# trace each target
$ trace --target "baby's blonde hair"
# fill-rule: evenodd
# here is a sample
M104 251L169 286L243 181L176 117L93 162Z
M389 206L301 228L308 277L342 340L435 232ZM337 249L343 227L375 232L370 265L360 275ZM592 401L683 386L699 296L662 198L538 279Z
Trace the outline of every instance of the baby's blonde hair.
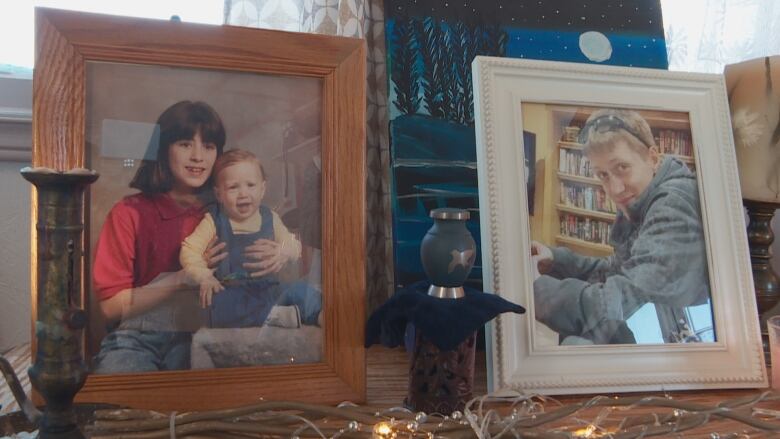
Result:
M235 164L242 162L250 162L256 164L260 170L262 181L266 180L264 168L261 162L252 152L236 148L226 151L219 157L217 159L214 165L213 172L213 178L215 183L218 182L219 174L227 168Z

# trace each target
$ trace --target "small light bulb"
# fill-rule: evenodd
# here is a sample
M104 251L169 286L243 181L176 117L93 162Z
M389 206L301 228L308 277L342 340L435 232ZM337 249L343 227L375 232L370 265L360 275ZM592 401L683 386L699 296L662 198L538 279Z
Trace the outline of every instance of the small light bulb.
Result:
M386 422L381 422L374 425L373 431L373 439L386 439L391 437L393 430L390 424Z
M594 437L594 433L596 429L597 428L593 425L588 425L588 426L580 429L574 432L575 437L580 438L589 438Z

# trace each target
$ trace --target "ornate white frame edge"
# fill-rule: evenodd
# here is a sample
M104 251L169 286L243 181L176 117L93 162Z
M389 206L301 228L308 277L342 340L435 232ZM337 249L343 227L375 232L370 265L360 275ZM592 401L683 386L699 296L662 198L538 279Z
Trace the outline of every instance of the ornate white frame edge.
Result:
M720 170L729 181L738 181L736 160L725 93L719 93L716 89L726 90L723 76L685 72L670 72L662 70L487 57L479 56L473 62L476 131L479 167L480 200L487 200L487 218L483 213L482 230L484 276L486 289L500 295L501 267L498 245L500 241L501 219L497 213L496 141L494 129L493 81L499 68L521 68L525 71L562 73L567 75L584 74L609 74L619 82L621 78L631 81L646 79L698 82L711 89L716 107L727 111L717 111L717 120L712 121L717 129L716 136L726 141L718 142L720 156L718 163ZM491 389L508 388L519 391L542 388L558 394L563 390L583 391L604 390L693 389L712 388L761 387L767 384L766 369L764 365L757 319L743 318L751 373L716 377L711 376L666 378L652 377L559 379L551 380L540 379L518 380L507 377L506 355L503 348L508 328L506 318L498 316L489 331L489 381ZM731 209L729 221L734 227L730 231L729 244L737 246L733 250L743 255L748 255L746 240L736 235L745 229L742 209ZM736 257L737 266L734 275L742 291L752 291L752 275L749 259L745 257ZM755 309L755 297L741 293L742 308L746 314ZM742 200L738 185L728 186L727 200ZM713 252L708 246L708 255Z

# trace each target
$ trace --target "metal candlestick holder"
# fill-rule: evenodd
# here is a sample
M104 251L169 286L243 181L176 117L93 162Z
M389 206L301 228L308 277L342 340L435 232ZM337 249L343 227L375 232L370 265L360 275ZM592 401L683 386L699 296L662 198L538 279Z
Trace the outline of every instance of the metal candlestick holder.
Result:
M50 170L25 168L20 173L37 188L37 222L36 226L37 290L35 333L36 343L35 361L29 372L31 384L44 398L46 406L39 423L39 438L75 439L85 437L77 426L73 406L73 399L85 382L87 372L82 349L82 337L87 321L80 292L82 287L84 190L99 177L94 171L78 170L63 173Z

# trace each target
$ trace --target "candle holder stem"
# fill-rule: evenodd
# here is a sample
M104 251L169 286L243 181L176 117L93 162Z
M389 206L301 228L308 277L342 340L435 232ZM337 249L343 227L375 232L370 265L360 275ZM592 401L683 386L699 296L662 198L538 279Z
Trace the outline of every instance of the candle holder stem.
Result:
M82 350L83 331L87 323L87 316L83 308L82 287L84 190L99 177L96 173L65 173L24 168L21 172L24 178L35 185L37 194L36 253L37 264L36 319L35 323L36 351L34 364L29 370L31 384L43 397L46 403L39 427L39 439L81 439L85 437L78 427L73 406L73 398L85 382L87 371Z
M762 341L766 363L770 363L768 332L766 320L772 315L771 311L780 300L780 279L773 269L771 263L772 254L771 247L774 240L774 234L771 228L771 222L776 210L780 207L780 203L763 202L750 200L744 200L744 204L747 210L750 221L747 228L748 239L757 306L760 322Z

